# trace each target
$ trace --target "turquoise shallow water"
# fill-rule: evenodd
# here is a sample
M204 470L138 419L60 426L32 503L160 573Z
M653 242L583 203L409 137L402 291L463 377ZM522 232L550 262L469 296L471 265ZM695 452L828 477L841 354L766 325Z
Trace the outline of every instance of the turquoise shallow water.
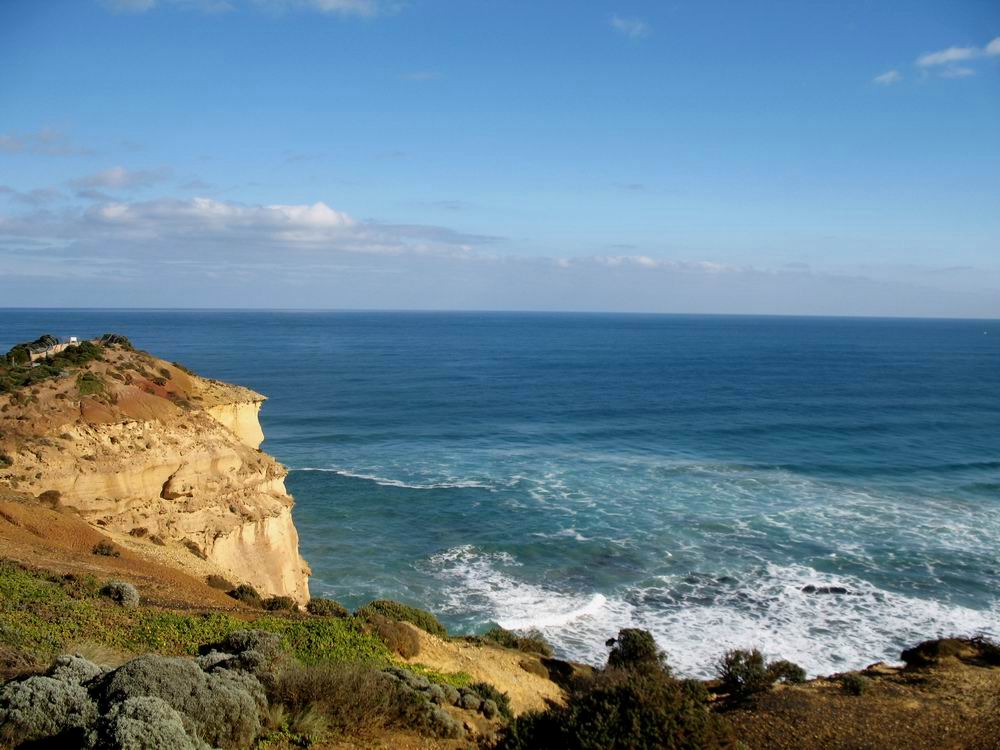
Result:
M479 630L490 624L541 628L566 656L601 661L604 640L626 625L650 628L681 672L703 675L725 647L755 645L822 673L895 657L902 645L938 634L1000 631L1000 322L662 316L493 314L0 311L1 347L46 332L70 336L120 330L154 353L184 362L201 373L247 385L271 396L262 414L267 450L289 466L303 553L314 569L313 590L355 605L380 595L429 606L454 630Z

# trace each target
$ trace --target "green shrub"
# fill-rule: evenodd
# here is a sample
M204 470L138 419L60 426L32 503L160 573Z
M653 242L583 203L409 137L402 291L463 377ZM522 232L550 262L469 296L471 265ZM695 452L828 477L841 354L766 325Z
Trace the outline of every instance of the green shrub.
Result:
M803 683L806 679L806 672L802 667L788 660L777 660L768 664L767 669L768 675L773 681L794 684Z
M469 685L469 688L477 693L483 701L494 701L501 716L508 720L513 719L513 714L511 709L509 695L501 691L491 684L484 682L477 682Z
M969 643L979 651L979 657L988 664L992 666L1000 666L1000 643L984 635L977 635L970 639Z
M448 638L447 631L434 615L427 611L391 600L375 600L358 610L356 614L360 617L366 618L372 614L377 614L392 620L408 622L433 635L443 638Z
M497 746L498 750L534 750L538 748L559 748L565 750L641 750L692 748L711 750L733 747L732 735L724 720L710 712L704 700L682 682L674 679L665 670L645 669L608 669L591 678L579 681L570 689L565 706L556 705L543 712L530 712L517 717L503 732Z
M207 585L213 588L227 592L233 590L234 586L229 580L222 576L215 574L209 574L206 578Z
M100 594L110 599L121 606L127 608L133 608L138 607L140 600L140 596L135 586L127 582L121 581L111 581L100 589Z
M76 383L80 397L104 393L105 388L104 383L98 375L90 372L84 372L77 376Z
M179 713L187 717L201 738L213 747L227 749L243 748L249 746L260 732L260 708L252 692L245 688L246 680L237 681L222 673L206 673L192 660L154 655L145 655L126 663L104 678L96 692L97 701L102 715L110 713L113 707L131 698L144 697L158 697ZM263 693L258 682L255 690Z
M312 597L306 605L307 612L316 616L320 616L344 618L350 616L349 610L338 602L331 599Z
M287 611L289 612L298 610L298 606L293 598L286 596L272 596L263 601L263 608L268 611Z
M857 674L846 674L841 676L837 679L841 684L842 689L848 694L856 696L860 696L867 690L869 683L869 679Z
M124 335L115 333L105 333L100 337L99 341L101 345L110 346L115 346L130 350L134 348L129 338Z
M649 632L641 629L628 628L620 630L618 638L608 640L606 645L611 647L607 664L608 668L617 669L642 670L647 669L669 671L664 654L657 646L653 637Z
M34 676L19 682L12 682L0 688L0 743L4 740L24 744L33 741L50 740L53 747L83 747L88 744L86 740L97 715L97 709L86 689L77 684L47 676Z
M146 750L152 748L169 748L173 750L208 750L208 746L197 737L187 733L184 722L184 717L163 699L151 696L132 697L111 708L107 715L101 717L98 731L101 747L119 750Z
M539 632L531 631L521 634L496 626L484 633L482 638L508 648L519 650L528 653L533 653L548 657L554 656L554 650Z
M51 666L45 675L64 682L81 685L87 683L104 674L105 669L79 655L60 655Z
M13 465L13 460L7 453L0 452L0 468L5 468L9 467Z
M733 698L740 700L747 698L751 695L769 690L775 680L768 672L763 655L758 649L746 650L735 649L726 652L717 663L717 675L722 684L723 689Z
M121 553L119 549L112 543L106 540L102 540L96 544L92 549L92 553L95 555L110 557L120 557Z
M228 592L229 596L235 599L251 606L259 607L263 607L263 600L261 596L254 587L248 584L241 584L234 589Z

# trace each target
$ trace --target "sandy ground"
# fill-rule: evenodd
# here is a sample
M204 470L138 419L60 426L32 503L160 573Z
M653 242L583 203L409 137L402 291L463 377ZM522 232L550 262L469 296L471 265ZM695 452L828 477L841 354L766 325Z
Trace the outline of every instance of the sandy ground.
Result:
M114 578L131 582L138 587L144 599L149 603L167 607L240 609L240 605L222 591L209 587L204 581L139 553L95 529L70 511L57 511L44 507L33 501L23 502L20 493L0 489L0 549L4 558L32 567L60 574L92 575L101 579ZM116 543L120 552L119 558L93 554L94 546L101 541ZM147 543L153 553L152 544Z
M474 644L460 640L444 641L416 628L412 628L420 637L420 653L408 661L412 664L421 664L441 672L464 672L472 676L474 680L490 683L509 696L514 713L519 714L529 710L545 708L547 700L563 702L563 692L554 682L526 671L521 666L521 661L538 661L537 657L504 648Z

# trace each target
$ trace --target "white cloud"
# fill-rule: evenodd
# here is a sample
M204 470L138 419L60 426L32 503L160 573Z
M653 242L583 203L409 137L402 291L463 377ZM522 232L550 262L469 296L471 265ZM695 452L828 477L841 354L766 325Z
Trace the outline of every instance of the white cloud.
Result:
M633 39L638 39L648 36L651 31L650 27L645 21L635 18L627 18L615 15L611 19L610 24L613 29L626 36Z
M116 166L101 172L73 180L69 183L76 188L85 189L107 188L130 189L147 187L170 178L171 170L167 168L161 168L149 170L129 170L120 166Z
M926 69L943 68L941 75L948 78L961 78L975 75L975 69L958 63L969 63L980 58L1000 55L1000 37L996 37L981 48L976 46L952 47L934 52L924 54L917 58L916 65L921 68Z
M972 47L949 47L949 48L935 52L923 54L917 59L916 64L920 67L929 67L949 64L969 60L977 56L979 52L978 48Z
M413 254L461 257L499 238L464 233L438 226L384 224L355 218L320 201L310 204L247 204L201 197L189 199L166 198L135 202L108 200L95 190L88 193L99 200L83 210L43 211L18 217L0 218L0 237L41 237L69 242L95 242L131 255L174 257L187 252L200 261L203 255L216 252L243 257L273 257L275 253L320 251L390 255ZM14 200L20 199L12 189L6 189Z
M562 259L557 263L560 267L567 268L573 265L584 264L594 264L611 268L634 268L656 270L679 271L706 273L723 273L738 270L734 267L712 261L684 261L657 259L644 255L613 255L609 256L596 256L574 259Z
M897 70L893 69L877 76L873 80L873 82L882 85L891 85L899 82L903 80L903 76Z
M89 221L101 225L158 234L165 232L223 232L250 229L268 233L274 237L294 241L318 240L329 236L330 232L354 226L357 222L345 213L339 212L320 202L310 205L263 205L251 206L205 198L194 198L190 200L166 199L136 203L114 202L96 205L87 211L85 218Z

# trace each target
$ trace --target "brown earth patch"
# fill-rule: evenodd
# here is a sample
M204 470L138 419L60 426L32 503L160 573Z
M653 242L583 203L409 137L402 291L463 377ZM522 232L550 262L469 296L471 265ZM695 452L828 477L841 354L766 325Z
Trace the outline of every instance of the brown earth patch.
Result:
M1000 668L947 659L928 669L900 669L877 665L861 673L869 680L867 689L860 697L846 694L835 679L819 679L803 685L782 686L756 699L753 705L724 713L736 729L737 735L746 746L755 750L994 750L1000 750Z

